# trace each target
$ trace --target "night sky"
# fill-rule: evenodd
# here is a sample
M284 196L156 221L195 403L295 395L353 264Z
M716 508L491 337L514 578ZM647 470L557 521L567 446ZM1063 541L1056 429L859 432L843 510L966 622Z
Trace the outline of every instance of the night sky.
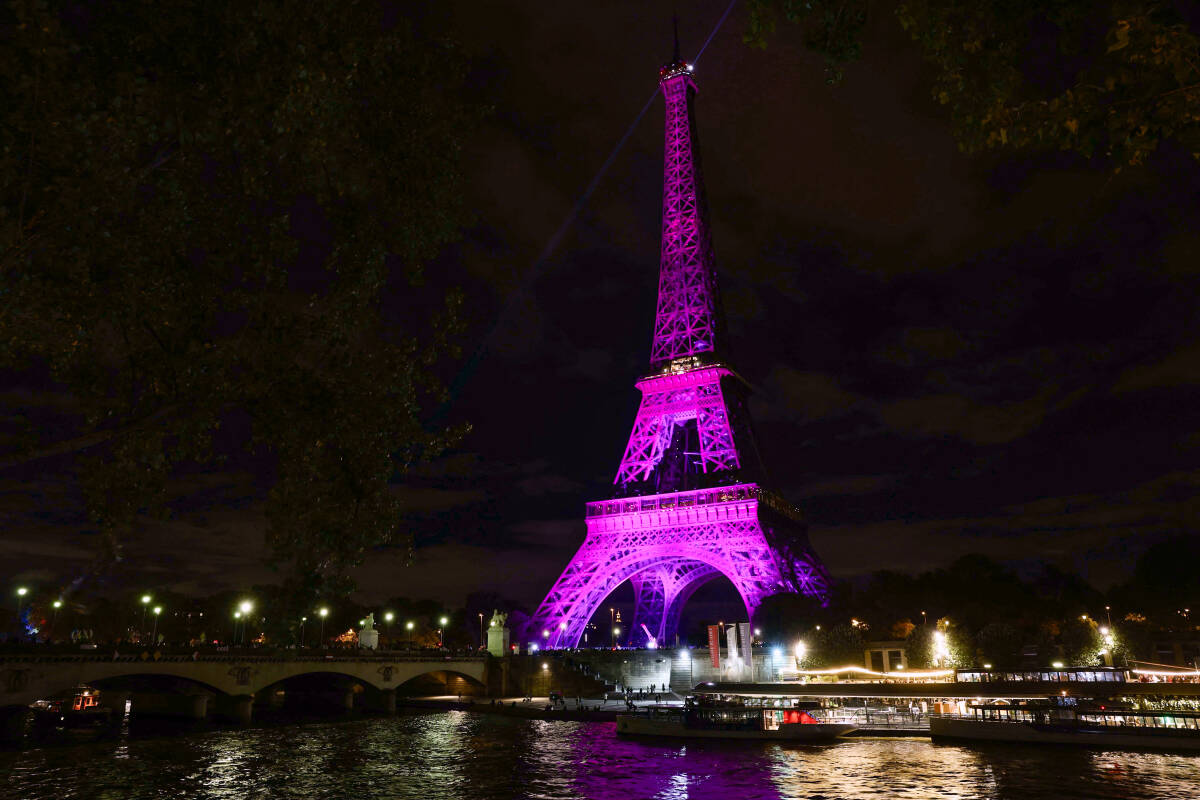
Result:
M877 13L867 32L863 59L847 69L843 86L826 86L819 59L802 53L797 30L785 26L763 52L741 43L746 11L737 7L696 66L697 120L734 366L757 390L750 404L763 454L776 487L807 514L813 546L837 578L883 569L923 571L979 551L1019 568L1046 560L1079 573L1101 589L1123 579L1140 551L1171 533L1194 532L1200 508L1200 345L1196 296L1200 278L1200 172L1185 154L1164 153L1139 174L1120 174L1073 156L969 157L959 153L943 109L930 99L928 77L892 15ZM494 111L471 137L465 173L476 223L433 270L466 290L472 358L459 361L447 418L475 426L462 448L414 476L409 486L418 548L412 567L396 552L380 551L357 575L364 601L405 594L459 602L471 591L492 590L534 607L582 540L584 502L607 497L640 398L632 383L647 369L658 265L662 130L662 99L652 106L557 249L542 265L537 258L656 85L658 67L670 57L670 16L678 7L683 54L692 57L726 7L724 2L452 3L455 34L475 60L471 90ZM273 579L263 564L261 486L250 468L179 481L171 521L149 521L126 545L125 581L202 593ZM70 469L43 464L0 473L0 558L8 577L70 579L85 570L97 547ZM8 415L49 415L70 400L17 377L4 389Z

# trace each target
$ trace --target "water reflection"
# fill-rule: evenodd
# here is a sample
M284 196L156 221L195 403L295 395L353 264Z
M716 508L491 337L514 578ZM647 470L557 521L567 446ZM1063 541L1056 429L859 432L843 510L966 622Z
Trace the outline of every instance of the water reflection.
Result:
M1016 800L1071 798L1170 799L1200 794L1200 758L1186 755L1088 751L1065 748L943 746L923 740L860 740L816 747L747 742L630 740L616 737L613 724L530 721L459 712L261 728L214 730L156 737L129 736L0 754L0 799L65 800L100 797L229 800L248 798L321 798L325 800L391 800L455 798L588 798L592 800L734 798L847 800L873 796L893 798L1000 798Z

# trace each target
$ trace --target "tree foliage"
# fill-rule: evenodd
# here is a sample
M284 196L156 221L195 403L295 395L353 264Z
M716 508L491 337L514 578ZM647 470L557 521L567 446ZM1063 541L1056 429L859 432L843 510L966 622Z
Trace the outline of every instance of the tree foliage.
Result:
M1200 159L1200 38L1180 12L1178 4L1164 0L934 0L909 0L894 5L893 12L924 60L933 67L933 98L948 108L960 146L969 153L990 150L1067 150L1089 158L1100 157L1117 169L1141 164L1166 141ZM843 66L858 58L868 17L868 0L752 0L747 41L764 46L779 17L802 26L805 46L824 57L830 82L841 81Z
M77 403L80 424L71 440L27 440L25 454L8 453L9 462L78 453L90 513L118 558L120 536L146 512L165 511L170 478L225 457L250 454L270 462L266 534L277 562L292 564L298 588L311 596L376 545L404 545L403 507L390 484L398 472L444 447L462 431L426 427L421 408L441 392L433 367L455 349L457 294L425 285L422 266L456 235L462 219L457 175L460 133L472 117L461 96L465 60L422 19L387 13L373 0L238 3L230 0L128 1L83 6L42 0L13 0L3 12L0 83L0 355L7 367L43 366ZM389 319L380 308L385 290L408 298L401 319ZM222 426L248 419L250 436L220 435Z

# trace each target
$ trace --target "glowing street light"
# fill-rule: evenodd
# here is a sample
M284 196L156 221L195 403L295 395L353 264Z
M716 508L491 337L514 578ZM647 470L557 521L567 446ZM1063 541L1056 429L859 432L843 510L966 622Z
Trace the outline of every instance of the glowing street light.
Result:
M483 620L484 616L483 612L479 612L478 614L480 625L480 642L479 649L485 649L486 645L484 634L484 629Z
M144 633L147 608L152 599L151 595L147 594L141 595L140 601L143 607L143 614L140 629L140 633Z
M321 607L317 612L321 622L321 646L325 647L325 622L330 610L326 607Z
M307 616L302 616L300 622L300 640L299 644L300 648L303 648L305 643L305 624L307 620Z
M153 609L154 619L154 623L151 642L152 644L156 643L157 637L157 627L159 616L162 611L162 606L155 606Z
M52 603L53 611L53 616L52 620L53 624L56 624L58 611L59 611L63 604L60 598Z
M239 623L242 617L242 612L239 610L234 610L233 616L235 620L235 624L233 636L233 642L235 646L239 643Z
M408 648L411 649L413 641L412 636L412 632L414 629L414 622L408 621L405 626L408 633Z
M794 652L797 662L797 666L799 666L799 662L803 661L806 657L807 651L807 645L802 639L796 642L794 648Z
M19 622L24 598L28 591L26 587L21 586L16 589L16 593L18 598L17 607L17 616Z
M444 647L444 631L449 621L447 617L443 616L439 618L439 647Z

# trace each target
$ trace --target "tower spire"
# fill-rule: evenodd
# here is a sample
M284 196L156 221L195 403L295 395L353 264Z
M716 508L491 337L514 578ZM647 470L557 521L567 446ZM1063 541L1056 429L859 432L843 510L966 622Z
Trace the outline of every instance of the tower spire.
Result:
M678 19L677 14L673 14L672 21L673 19L674 45L672 63L677 63L681 61L678 30Z
M662 226L658 296L650 363L652 373L669 368L681 359L689 359L698 364L714 361L720 346L721 322L714 260L708 221L708 212L693 119L693 102L696 92L691 65L679 57L678 37L676 33L674 61L660 69L660 87L665 99L665 130Z

